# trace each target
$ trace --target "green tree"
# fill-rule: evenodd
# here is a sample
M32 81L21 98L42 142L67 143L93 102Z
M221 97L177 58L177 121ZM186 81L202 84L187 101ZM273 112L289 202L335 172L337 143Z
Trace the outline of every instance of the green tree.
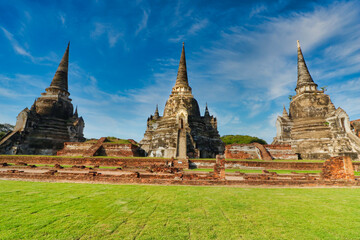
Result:
M240 144L248 144L256 142L262 144L267 144L267 142L265 140L255 137L247 135L225 135L221 137L221 139L226 145L235 143Z

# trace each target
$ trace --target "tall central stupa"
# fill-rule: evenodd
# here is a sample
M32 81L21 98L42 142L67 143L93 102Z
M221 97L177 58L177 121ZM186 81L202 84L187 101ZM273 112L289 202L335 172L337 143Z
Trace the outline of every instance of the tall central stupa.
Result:
M188 82L184 43L183 45L176 82L168 99L165 105L163 116L160 117L157 106L155 113L148 118L147 123L147 129L140 143L141 147L146 151L148 156L155 157L173 157L177 158L192 157L199 157L203 158L214 157L218 154L223 153L224 149L224 145L220 138L217 128L217 119L210 115L207 106L206 107L204 116L201 116L198 103L192 94L192 90Z

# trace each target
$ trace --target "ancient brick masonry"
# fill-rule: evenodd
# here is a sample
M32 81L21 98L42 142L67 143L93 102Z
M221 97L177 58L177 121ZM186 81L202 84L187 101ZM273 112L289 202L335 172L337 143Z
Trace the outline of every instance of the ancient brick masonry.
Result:
M298 75L296 89L296 95L292 97L288 114L284 106L283 115L278 117L276 122L277 134L272 144L285 144L290 145L296 154L303 159L325 159L335 156L349 156L353 159L359 159L358 155L360 152L360 139L355 135L351 129L348 115L343 109L339 108L336 109L329 96L324 93L324 90L317 90L317 84L313 81L306 64L298 41Z
M57 156L82 156L86 157L99 156L127 157L139 157L144 156L144 150L140 149L136 142L130 139L127 141L131 142L127 144L109 142L104 136L96 142L65 142L63 149L57 152Z
M325 164L324 169L325 176L330 176L327 172L332 172L336 178L320 178L319 174L296 173L286 174L280 174L264 170L263 173L244 173L238 172L225 174L225 160L222 156L218 156L214 168L214 172L210 172L206 173L201 171L193 172L188 172L171 166L171 162L165 162L164 159L138 159L137 165L132 161L127 162L134 167L126 167L122 164L114 159L105 158L101 161L94 157L92 163L100 163L113 166L122 166L115 169L93 167L77 166L68 167L57 164L54 167L50 166L40 166L30 165L25 162L18 162L14 165L3 162L0 165L0 179L43 181L58 181L112 183L115 184L131 183L144 184L170 184L193 185L265 185L288 186L359 186L360 182L358 178L353 180L353 175L348 175L351 171L351 165L348 165L342 161L334 161L330 164ZM54 161L58 158L42 157L35 156L29 161L34 162L35 157L44 162L50 160ZM5 156L8 160L17 158L12 156ZM345 175L341 171L345 169ZM273 165L274 162L267 162ZM126 159L119 159L123 161Z
M68 90L68 74L69 44L51 83L50 87L46 88L46 92L41 94L42 96L36 99L30 110L26 108L19 113L14 131L6 135L0 140L0 153L4 154L30 154L53 155L63 147L64 142L76 142L84 140L83 135L84 122L82 118L78 116L77 108L74 113L74 111Z
M323 168L322 170L321 177L326 180L347 180L351 181L355 180L354 171L353 165L350 157L332 157L324 162Z
M228 159L259 159L264 160L281 159L298 160L298 155L294 153L290 145L262 145L258 143L253 143L251 144L236 144L226 145L225 150L225 157Z
M103 137L101 138L93 145L81 155L85 157L95 156L96 152L99 151L100 147L102 146L106 139L106 137Z
M224 150L224 146L217 130L217 119L210 115L208 108L206 107L204 116L201 116L198 104L192 94L192 90L188 82L185 54L184 46L183 45L179 66L177 77L175 85L172 89L172 93L166 103L163 116L160 116L157 107L154 115L149 117L147 121L147 128L143 138L140 143L141 147L145 150L149 157L166 157L185 158L187 154L189 158L199 157L205 158L210 157L214 157L218 154L222 154Z
M216 158L216 162L214 166L214 177L223 180L225 180L225 159L223 155L217 155Z

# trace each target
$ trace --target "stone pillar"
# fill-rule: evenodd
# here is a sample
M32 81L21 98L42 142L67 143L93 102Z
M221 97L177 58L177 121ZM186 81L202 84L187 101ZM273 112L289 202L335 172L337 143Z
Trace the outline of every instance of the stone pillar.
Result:
M224 155L216 155L216 162L214 166L214 177L219 179L221 180L225 180L225 160Z

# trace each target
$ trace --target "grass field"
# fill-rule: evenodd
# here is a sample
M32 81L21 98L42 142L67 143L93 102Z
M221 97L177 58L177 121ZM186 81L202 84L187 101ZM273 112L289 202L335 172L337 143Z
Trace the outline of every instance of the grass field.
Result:
M263 188L165 186L127 185L76 184L66 183L41 183L6 181L0 181L0 239L360 239L360 189L340 188L307 189Z

